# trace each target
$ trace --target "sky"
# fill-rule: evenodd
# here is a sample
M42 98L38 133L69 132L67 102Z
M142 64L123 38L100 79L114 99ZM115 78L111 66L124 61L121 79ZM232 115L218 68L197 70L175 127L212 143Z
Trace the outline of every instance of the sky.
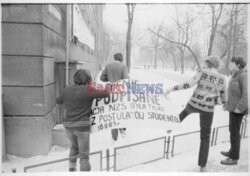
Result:
M176 17L175 4L137 4L135 9L134 18L133 24L135 29L146 29L151 26L155 25L159 25L163 23L167 25L173 25L174 20ZM122 33L126 32L127 28L127 10L126 5L122 4L106 4L104 8L103 17L105 26L117 32ZM192 12L197 12L199 8L194 8L197 6L190 4L181 4L177 5L177 9L179 12L180 19L185 16L187 12L191 13L192 15Z
M132 35L138 38L140 38L140 42L146 45L149 45L152 34L148 30L149 28L155 31L161 24L167 26L167 30L172 30L176 31L176 25L174 21L176 18L176 13L175 4L137 4L135 8L133 24L132 31ZM104 26L106 30L109 34L116 33L125 40L126 36L127 28L127 8L125 4L106 4L104 7L103 16ZM193 40L201 45L204 45L204 41L207 40L205 36L209 30L205 25L201 25L204 21L199 16L199 20L197 20L194 27L197 31L196 30L194 37L193 35ZM193 16L198 16L194 12L199 10L195 5L187 4L183 4L181 5L177 5L177 9L179 16L181 22L185 18L187 13L189 13ZM140 53L140 46L137 45L133 45L132 52L132 63L134 62L134 58L138 58L142 56L137 54Z
M158 25L163 21L165 21L168 16L174 13L173 9L171 4L167 6L160 4L155 4L153 5L149 4L141 5L141 4L136 6L135 10L134 19L134 26L135 30L141 30L146 29L151 26L154 25ZM122 4L108 4L105 6L104 13L104 22L105 26L109 26L110 27L115 31L119 33L125 33L127 29L127 9L126 5Z

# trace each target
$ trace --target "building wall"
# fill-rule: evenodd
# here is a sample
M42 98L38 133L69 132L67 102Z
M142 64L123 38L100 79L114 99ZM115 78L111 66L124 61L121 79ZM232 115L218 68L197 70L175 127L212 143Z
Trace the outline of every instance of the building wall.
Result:
M48 4L20 4L13 4L11 5L2 5L2 76L3 104L6 151L7 154L17 155L25 157L29 157L34 155L47 154L51 148L52 140L52 130L58 117L58 111L55 105L55 99L58 94L56 87L57 82L55 79L55 66L57 62L64 62L66 55L66 5ZM84 50L79 44L70 44L70 59L73 60L86 62L85 67L90 69L93 73L97 72L98 67L96 67L98 60L95 55L91 55Z

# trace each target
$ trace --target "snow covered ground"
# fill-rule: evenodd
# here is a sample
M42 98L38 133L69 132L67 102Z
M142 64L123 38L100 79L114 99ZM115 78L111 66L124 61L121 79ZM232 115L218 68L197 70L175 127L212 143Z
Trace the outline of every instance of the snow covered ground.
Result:
M145 172L152 171L176 171L191 172L196 171L197 163L199 140L199 133L196 134L180 138L181 140L176 141L176 146L175 153L179 154L169 160L165 159L123 170L124 171L141 171ZM126 135L123 139L120 135L117 142L112 142L110 131L105 131L101 133L97 133L91 134L91 139L90 144L91 152L102 150L105 157L105 151L108 147L112 153L113 148L159 137L166 136L167 129L155 130L147 130L137 128L139 129L127 129ZM152 143L144 144L118 151L117 163L119 163L116 167L124 168L146 161L156 158L158 158L162 155L163 145L161 140ZM194 71L188 71L183 75L172 71L135 69L131 73L131 77L143 82L154 83L163 83L165 89L190 78L194 75ZM2 170L5 172L11 172L11 168L16 168L18 172L23 172L23 167L26 166L58 159L67 158L70 149L56 146L53 146L50 152L47 156L37 156L30 158L22 158L14 156L8 156L8 160L3 162ZM242 158L237 166L225 167L219 164L222 158L219 154L220 150L227 150L229 143L225 143L211 148L208 165L209 172L247 172L248 164L248 146L248 138L242 142L242 149L241 154ZM199 129L199 119L197 114L192 114L180 124L178 129L176 129L170 133L171 135L200 130ZM179 112L183 109L192 93L194 88L182 91L174 92L169 95L169 98L173 101L176 106L176 110ZM216 107L212 128L213 127L228 125L228 113L222 110L221 106ZM40 168L32 171L68 171L68 162L65 161L57 164ZM98 154L89 158L92 166L92 171L99 171L100 169ZM222 138L229 139L229 133L226 127L224 131ZM103 160L103 169L106 165L105 160ZM112 157L110 161L114 161Z
M199 167L197 166L198 160L198 150L194 150L194 151L187 152L169 159L163 159L150 163L133 167L125 170L126 171L136 172L140 171L149 172L197 172L199 171ZM241 147L240 158L237 165L232 166L228 166L220 164L221 159L222 160L226 158L220 154L220 151L225 151L229 149L229 142L214 146L210 148L209 156L207 166L207 171L210 172L248 172L248 163L249 159L248 154L248 139L243 139L241 142Z

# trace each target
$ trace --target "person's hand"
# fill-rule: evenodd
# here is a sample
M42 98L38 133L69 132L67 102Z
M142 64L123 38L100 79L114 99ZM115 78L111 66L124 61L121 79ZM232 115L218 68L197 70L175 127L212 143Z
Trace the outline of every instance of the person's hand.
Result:
M172 90L173 89L166 89L165 93L164 91L164 96L167 97L168 95Z
M226 102L224 105L223 103L223 109L224 111L228 111L228 106Z
M234 111L234 113L242 113L236 108Z
M165 93L166 95L170 93L172 90L171 88L167 89L166 89Z

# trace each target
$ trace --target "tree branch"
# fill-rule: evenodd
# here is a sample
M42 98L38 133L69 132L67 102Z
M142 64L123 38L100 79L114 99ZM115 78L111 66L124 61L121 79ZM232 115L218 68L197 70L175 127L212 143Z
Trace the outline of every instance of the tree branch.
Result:
M161 35L155 32L150 29L148 29L149 31L163 39L164 39L172 43L179 45L181 45L187 48L194 58L199 68L201 68L200 64L197 57L189 46L180 42L177 42L164 37L164 36Z

